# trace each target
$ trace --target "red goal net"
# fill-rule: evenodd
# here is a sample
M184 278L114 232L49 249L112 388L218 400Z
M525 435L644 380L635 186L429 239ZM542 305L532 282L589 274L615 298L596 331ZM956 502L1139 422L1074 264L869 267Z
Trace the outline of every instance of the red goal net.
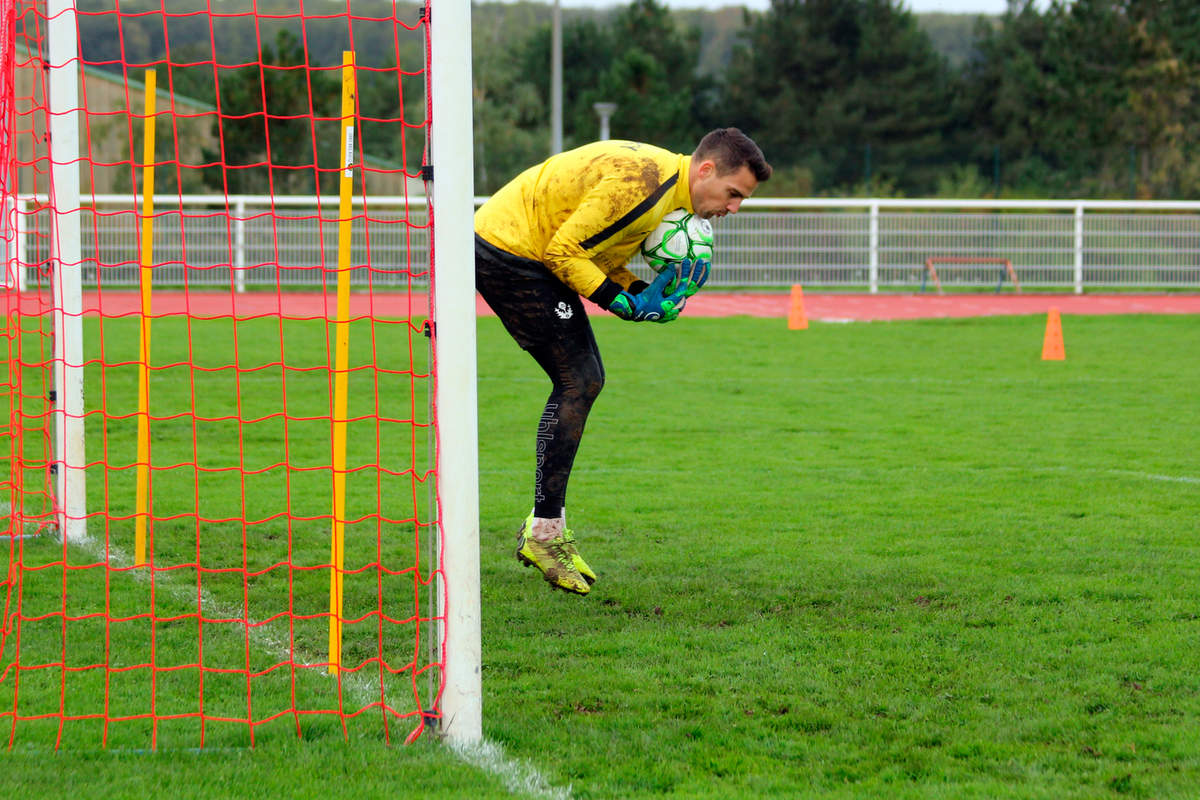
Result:
M0 0L3 21L0 170L6 262L3 329L5 417L0 429L8 462L2 492L8 520L0 545L0 743L22 745L158 748L253 744L267 735L413 737L437 717L444 657L436 645L437 508L431 346L427 335L430 229L421 170L428 124L426 14L418 7L381 2L274 5L225 0L88 4Z

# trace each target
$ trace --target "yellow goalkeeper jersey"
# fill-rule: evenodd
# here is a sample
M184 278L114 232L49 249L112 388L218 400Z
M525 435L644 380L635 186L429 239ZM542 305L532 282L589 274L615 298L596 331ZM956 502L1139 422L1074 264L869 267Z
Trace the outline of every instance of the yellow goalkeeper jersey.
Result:
M627 141L601 141L558 154L525 171L495 193L475 214L475 232L489 243L509 253L543 263L571 289L588 298L608 278L626 288L637 278L625 267L641 243L669 211L680 207L693 212L688 183L688 169L692 156L676 154L651 145Z

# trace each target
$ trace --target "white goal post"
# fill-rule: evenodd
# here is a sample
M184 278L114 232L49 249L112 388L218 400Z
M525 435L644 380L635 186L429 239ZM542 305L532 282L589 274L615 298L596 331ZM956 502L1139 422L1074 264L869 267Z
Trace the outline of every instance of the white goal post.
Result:
M453 743L471 743L482 739L479 540L475 296L474 273L471 60L471 11L469 0L430 1L430 92L432 104L430 151L433 170L431 216L433 221L434 299L439 517L443 564L440 604L443 613L442 638L445 666L442 699L442 734Z
M85 466L82 303L82 261L80 233L79 132L79 64L75 6L73 0L47 0L48 25L50 137L52 204L51 253L54 291L59 295L54 301L54 368L53 372L55 444L54 461L59 533L67 541L86 540L86 489Z

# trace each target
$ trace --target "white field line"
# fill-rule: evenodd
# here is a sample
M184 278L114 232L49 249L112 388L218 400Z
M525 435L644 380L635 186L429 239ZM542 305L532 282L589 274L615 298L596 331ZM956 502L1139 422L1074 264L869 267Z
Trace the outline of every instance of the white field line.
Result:
M288 641L272 632L270 626L258 624L254 619L246 618L249 629L249 638L267 654L275 658L291 660L296 655L315 663L322 659L297 648L291 648ZM378 688L358 673L346 673L341 676L341 685L354 703L362 708L378 700ZM207 615L227 619L244 619L244 609L218 600L201 587L198 594L201 607ZM197 591L194 585L180 583L162 574L155 576L154 586L158 590L165 590L175 601L190 605L196 601ZM109 565L115 567L133 567L133 560L124 550L109 543L107 551ZM102 544L89 538L73 544L98 559L103 560L106 554ZM149 583L151 572L147 569L123 569L117 574L124 574L141 583ZM332 681L336 679L324 672Z
M508 791L514 794L551 800L571 800L571 785L564 788L552 786L534 767L526 762L509 758L499 744L485 739L477 743L464 744L458 743L449 745L449 749L465 762L500 779Z
M1107 471L1112 474L1141 478L1147 480L1195 484L1200 484L1200 477L1186 476L1174 476L1124 470L1111 469Z
M499 744L484 740L473 745L453 745L448 748L453 754L472 766L498 777L509 791L515 794L552 800L571 800L570 786L565 789L551 786L535 767L524 762L508 758ZM358 706L363 707L378 700L378 687L358 673L347 673L342 676L342 686ZM287 658L293 655L286 640L273 635L266 626L250 627L250 639L275 658ZM201 589L200 594L202 608L212 614L228 619L236 619L242 616L244 609L217 601L207 592ZM175 600L190 604L195 598L195 588L158 576L155 583L156 588L166 590ZM132 566L132 559L122 550L110 544L108 551L109 563L116 566ZM129 570L121 572L141 582L149 581L149 572L144 570ZM80 547L95 557L103 558L104 552L90 541ZM295 655L305 655L296 649ZM254 620L247 620L253 626Z
M299 649L291 649L287 640L273 634L268 626L258 624L252 619L246 619L249 626L249 637L268 654L277 658L290 658L295 655L307 658L316 664L318 658ZM377 687L357 673L347 673L341 676L342 685L355 703L365 706L378 700ZM118 573L147 584L151 578L149 570L124 569L133 566L133 560L124 550L109 543L107 550L108 565L122 569ZM243 617L244 609L217 600L207 591L200 589L199 594L201 608L210 615L226 619L238 619ZM164 590L176 601L189 605L197 599L196 588L192 585L180 584L163 574L155 577L155 589ZM101 561L105 559L105 549L102 544L89 536L73 540L72 545ZM10 507L9 503L0 503L0 514L9 514Z
M507 790L514 794L551 800L571 800L571 789L552 786L535 767L526 762L509 758L499 744L485 739L473 744L450 744L447 749L465 763L499 778ZM250 638L267 653L277 658L287 658L293 654L286 640L272 634L267 626L250 627ZM355 703L364 707L377 699L377 687L356 673L342 675L342 684ZM155 588L167 591L176 601L190 604L197 597L194 586L181 584L161 575L156 577ZM202 608L212 614L228 619L238 619L244 610L216 600L202 588L199 594ZM110 544L107 551L109 564L118 567L132 566L133 561L125 551ZM74 544L94 558L104 559L104 548L91 538ZM123 570L119 573L143 583L150 581L148 570ZM8 503L0 503L0 514L8 514Z

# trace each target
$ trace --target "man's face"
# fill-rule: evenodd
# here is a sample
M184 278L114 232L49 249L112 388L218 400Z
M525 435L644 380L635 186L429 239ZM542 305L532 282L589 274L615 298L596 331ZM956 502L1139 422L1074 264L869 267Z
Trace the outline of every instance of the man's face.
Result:
M737 170L724 174L719 174L715 164L711 161L704 161L696 168L696 176L690 188L692 203L696 214L704 219L724 216L738 211L742 201L751 195L758 183L749 167L744 165Z

